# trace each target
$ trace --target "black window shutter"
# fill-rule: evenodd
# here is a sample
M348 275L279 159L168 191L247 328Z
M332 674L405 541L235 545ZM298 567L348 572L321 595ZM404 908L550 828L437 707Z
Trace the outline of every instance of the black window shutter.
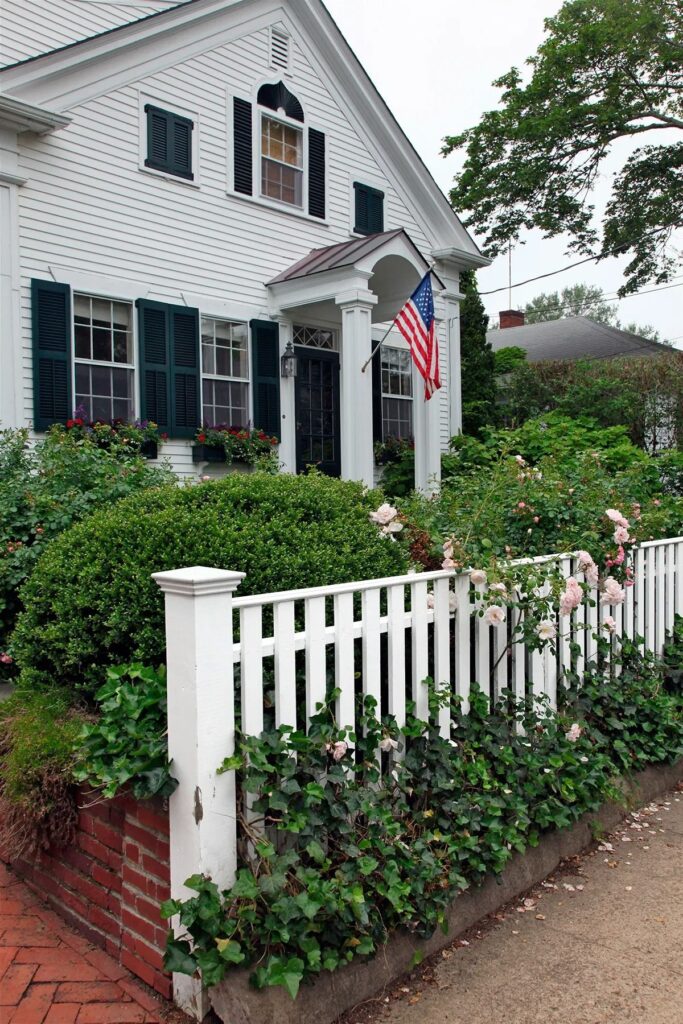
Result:
M382 397L381 351L381 346L374 354L372 358L372 390L373 412L373 442L379 442L383 441L383 420Z
M170 344L172 367L172 387L171 391L172 405L172 432L174 437L193 437L200 422L200 407L199 400L200 382L199 351L199 311L193 308L169 306Z
M34 408L34 430L44 430L56 422L63 422L72 415L71 366L71 305L70 290L67 285L34 279L31 283Z
M280 371L279 326L275 321L250 321L252 349L254 427L279 438L281 434L280 411Z
M234 188L236 192L251 195L253 191L252 176L252 107L251 103L235 97L233 104L234 169Z
M170 406L170 373L168 317L167 307L161 303L145 300L137 300L140 349L141 403L141 419L155 421L162 431L171 432Z
M354 184L355 198L355 217L354 232L362 234L373 234L382 232L384 228L384 192L357 182Z
M308 185L309 197L309 215L324 219L326 214L325 198L326 186L325 188L326 173L325 134L310 127L308 134L308 151L309 173Z
M191 120L169 111L147 104L145 110L147 117L147 155L145 165L171 174L193 180L192 163L192 133L195 125Z

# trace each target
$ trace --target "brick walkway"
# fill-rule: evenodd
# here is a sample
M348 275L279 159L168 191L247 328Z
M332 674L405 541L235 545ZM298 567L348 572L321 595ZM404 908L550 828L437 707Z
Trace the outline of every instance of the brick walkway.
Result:
M10 870L0 863L0 1024L159 1024L166 1021L187 1021L186 1017L141 986L127 970L75 932L59 917L45 906Z

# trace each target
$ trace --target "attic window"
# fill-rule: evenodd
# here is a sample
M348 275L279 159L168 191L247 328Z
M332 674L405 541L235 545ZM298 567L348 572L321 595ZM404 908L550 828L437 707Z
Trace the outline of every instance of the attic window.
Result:
M265 84L259 89L257 100L259 105L292 119L303 123L304 119L303 109L297 97L288 90L282 81L277 83Z
M271 27L270 38L270 63L272 67L280 68L288 72L290 65L290 38L281 28Z

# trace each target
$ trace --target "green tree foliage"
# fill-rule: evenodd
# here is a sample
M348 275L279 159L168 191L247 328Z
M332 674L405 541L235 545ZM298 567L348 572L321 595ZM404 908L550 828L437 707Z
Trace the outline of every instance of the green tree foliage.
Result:
M594 321L618 328L645 338L666 344L668 343L652 325L640 325L633 321L623 325L619 319L617 309L606 299L602 288L582 283L563 288L561 292L541 293L526 304L524 309L526 323L530 324L576 316L584 316Z
M527 82L515 67L493 83L503 91L500 107L485 113L477 126L445 139L444 155L465 147L467 155L463 170L450 195L454 207L469 214L465 223L485 235L485 252L495 256L528 229L539 228L547 238L569 232L574 250L603 258L615 252L630 254L621 293L629 293L648 281L664 282L672 276L680 258L671 245L672 233L683 225L683 143L671 133L683 129L683 7L679 0L567 0L556 16L546 19L547 38L528 62L532 75ZM615 177L603 218L601 238L595 223L591 193L615 141L636 138L656 139L633 150Z
M474 271L466 271L460 275L460 287L465 296L460 305L460 328L463 422L463 433L475 434L485 425L496 421L495 359L492 347L486 338L489 319L478 292Z
M495 364L495 374L499 375L511 373L516 367L526 362L526 350L518 346L508 346L498 349L494 354Z

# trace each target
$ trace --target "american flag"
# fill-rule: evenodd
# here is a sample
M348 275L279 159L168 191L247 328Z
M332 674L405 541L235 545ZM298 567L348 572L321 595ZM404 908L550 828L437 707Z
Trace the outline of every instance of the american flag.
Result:
M413 360L425 383L425 400L429 400L437 389L441 387L438 344L435 334L434 306L430 272L428 272L410 298L395 318L395 324L409 345Z

